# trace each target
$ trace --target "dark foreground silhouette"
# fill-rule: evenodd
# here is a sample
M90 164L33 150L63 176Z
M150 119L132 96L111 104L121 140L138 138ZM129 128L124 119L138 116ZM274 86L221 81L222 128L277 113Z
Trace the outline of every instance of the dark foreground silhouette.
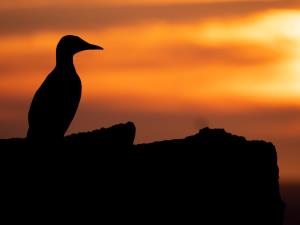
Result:
M6 165L6 170L11 179L13 173L14 187L10 186L8 181L8 187L16 193L19 186L23 190L27 184L31 189L26 194L31 200L37 198L42 199L39 204L47 207L54 204L57 210L72 210L81 214L86 210L90 214L86 219L93 218L100 222L108 219L112 223L117 222L128 223L137 222L141 224L150 223L207 224L242 224L282 225L284 217L284 205L281 199L279 188L277 159L275 147L270 143L262 141L248 141L244 138L232 135L221 129L202 129L197 134L183 139L164 141L147 144L134 145L135 127L133 123L119 124L111 128L67 136L61 144L46 145L40 144L32 145L24 139L12 139L0 141L2 165Z
M103 48L99 46L90 44L76 36L70 35L65 35L58 43L56 51L56 65L54 69L47 77L35 94L31 104L28 116L29 127L27 135L27 138L33 141L37 141L50 142L59 141L64 138L64 135L73 119L77 110L81 96L81 81L75 69L73 62L73 56L77 53L86 50L102 50Z

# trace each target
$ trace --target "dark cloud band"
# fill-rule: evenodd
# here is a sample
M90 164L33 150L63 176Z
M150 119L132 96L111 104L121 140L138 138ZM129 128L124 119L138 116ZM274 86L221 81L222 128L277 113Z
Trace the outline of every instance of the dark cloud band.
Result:
M74 5L68 6L56 6L35 8L0 10L0 35L7 35L45 31L74 31L94 29L100 30L109 27L148 22L153 21L178 22L182 22L198 20L214 17L218 18L229 17L238 17L268 9L283 8L293 8L300 5L297 1L264 1L260 2L254 1L236 1L236 2L189 4L138 6L78 6Z

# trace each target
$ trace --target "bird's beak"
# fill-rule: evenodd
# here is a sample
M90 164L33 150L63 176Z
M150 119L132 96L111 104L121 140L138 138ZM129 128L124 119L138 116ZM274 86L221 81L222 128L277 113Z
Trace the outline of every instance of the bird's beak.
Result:
M100 46L92 44L86 42L85 49L88 50L105 50Z

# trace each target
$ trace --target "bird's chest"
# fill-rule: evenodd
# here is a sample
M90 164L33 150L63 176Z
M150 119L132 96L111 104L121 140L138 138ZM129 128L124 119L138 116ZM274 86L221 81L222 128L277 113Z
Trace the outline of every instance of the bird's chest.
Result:
M70 77L66 76L60 76L57 80L53 82L53 87L52 89L56 97L55 96L56 101L60 102L60 104L64 104L65 102L76 101L74 102L79 101L81 94L81 82L79 77L77 76Z

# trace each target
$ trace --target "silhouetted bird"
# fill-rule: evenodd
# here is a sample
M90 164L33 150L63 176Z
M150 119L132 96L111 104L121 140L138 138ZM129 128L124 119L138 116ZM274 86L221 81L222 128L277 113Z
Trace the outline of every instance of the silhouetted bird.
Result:
M73 55L81 51L94 49L103 50L102 47L88 43L77 36L67 35L62 38L57 45L56 54L56 65L54 69L47 77L35 94L31 104L28 116L29 127L26 138L38 141L49 140L57 141L62 139L76 113L81 97L81 81L77 73L73 64Z

